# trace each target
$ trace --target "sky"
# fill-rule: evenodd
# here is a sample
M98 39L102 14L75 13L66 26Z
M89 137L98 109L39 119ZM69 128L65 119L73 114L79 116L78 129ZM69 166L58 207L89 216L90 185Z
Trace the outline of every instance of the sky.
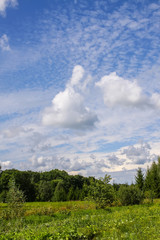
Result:
M21 170L46 171L53 169L65 170L70 174L80 174L85 176L104 177L106 173L112 176L112 182L120 183L134 182L136 171L140 167L144 172L160 154L160 0L142 0L17 0L0 0L0 150L0 162L3 170L15 168Z

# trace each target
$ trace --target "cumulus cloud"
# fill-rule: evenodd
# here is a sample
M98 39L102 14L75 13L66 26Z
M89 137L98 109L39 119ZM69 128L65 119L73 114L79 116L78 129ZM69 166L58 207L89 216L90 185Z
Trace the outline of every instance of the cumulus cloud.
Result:
M130 81L118 76L115 72L114 72L110 74L103 77L102 77L100 81L95 83L96 86L100 88L103 94L103 98L104 102L107 107L117 107L115 106L127 107L146 108L151 108L160 109L160 94L156 93L151 94L150 96L144 93L142 88L138 85L136 81Z
M142 89L138 86L136 82L132 82L128 80L126 80L120 77L114 72L107 76L102 77L102 78L98 83L97 81L96 86L100 87L103 93L103 96L104 102L107 106L112 107L119 105L126 106L140 106L145 104L146 103L145 99L146 100L145 96L143 96L142 91Z
M89 162L87 162L83 160L84 161L79 161L79 159L75 159L74 163L72 164L74 165L72 165L70 170L73 171L80 171L85 170L89 167L91 167L91 163Z
M0 0L0 15L5 16L6 12L6 8L10 7L14 7L13 8L17 6L18 4L17 0Z
M7 35L5 34L4 33L0 39L0 49L3 51L10 51L9 41Z
M128 159L132 160L134 164L143 164L153 161L157 159L157 156L155 154L151 154L150 152L151 148L149 144L147 143L142 143L135 146L130 146L122 151L122 155L125 154Z
M38 171L45 171L53 169L57 169L64 170L71 174L81 174L87 176L91 175L92 176L96 175L99 176L104 176L105 172L106 169L110 169L110 166L106 163L108 163L107 157L106 159L100 159L95 157L95 159L92 158L87 155L77 156L73 155L67 156L59 155L51 156L53 155L46 156L42 156L44 155L38 156L34 155L22 166L26 169L27 168L35 169Z
M42 156L36 157L38 156L32 156L29 160L30 164L28 166L33 169L35 169L39 171L45 171L53 169L66 170L67 172L70 168L71 163L69 158L60 157L54 156Z
M121 159L114 154L110 155L108 157L109 163L110 161L111 166L115 165L119 165L119 166L123 164L125 161L126 160Z
M4 162L0 162L0 164L2 168L2 170L8 169L12 167L14 165L10 162L12 161L2 161Z
M73 70L73 71L72 77L66 88L63 92L59 92L54 98L52 101L52 106L45 109L44 113L43 114L42 121L44 125L58 127L67 128L80 129L89 128L93 127L95 122L97 121L97 117L96 114L91 111L85 104L84 98L81 91L80 90L76 90L74 87L78 85L84 74L84 69L80 66L76 66Z

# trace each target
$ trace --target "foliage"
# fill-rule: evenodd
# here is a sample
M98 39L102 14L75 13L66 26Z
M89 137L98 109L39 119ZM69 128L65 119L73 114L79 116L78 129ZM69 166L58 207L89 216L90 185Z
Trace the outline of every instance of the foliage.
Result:
M120 199L122 204L125 202L125 204L136 204L140 203L144 192L144 196L148 198L151 203L154 198L160 198L160 158L158 158L158 162L153 162L150 168L148 168L145 175L144 175L140 167L135 177L135 187L123 188L123 185L114 183L112 186L110 183L110 176L106 175L104 178L98 179L91 177L85 177L78 175L73 176L68 174L67 172L56 169L46 172L19 171L15 169L1 171L0 178L0 202L7 202L7 193L10 187L9 184L10 180L14 178L15 180L15 185L18 186L19 191L23 192L25 196L25 200L28 202L42 201L40 202L51 201L84 200L88 198L92 198L96 203L98 208L104 208L108 205L119 203ZM129 198L126 196L130 196Z
M137 173L137 175L135 177L135 181L138 188L142 191L143 191L144 187L144 175L141 168L138 168Z
M104 208L109 205L114 201L114 198L115 196L113 187L110 183L109 185L110 178L111 180L110 176L106 175L105 175L104 179L100 179L99 181L92 182L91 188L90 189L90 193L93 199L96 203L97 208Z
M80 200L78 199L84 200L88 195L88 189L91 183L92 179L96 179L92 177L87 178L79 175L73 176L69 175L67 172L58 170L57 169L46 172L19 171L14 169L9 170L4 170L0 176L0 202L6 202L6 195L8 191L9 187L9 183L10 179L15 178L15 183L21 191L23 191L26 197L26 201L30 202L33 201L57 201L76 200ZM59 190L62 193L58 193Z
M59 181L55 189L54 196L53 197L53 201L66 201L67 199L67 195L65 189L64 182L63 181Z
M146 192L150 192L151 200L152 202L153 198L159 198L160 196L160 158L158 158L158 162L153 162L150 168L148 168L146 173L145 180L145 190Z
M16 186L15 181L13 178L9 183L9 190L7 194L7 201L8 205L7 209L3 212L3 217L7 219L12 218L20 217L24 215L24 212L23 205L25 201L25 198L23 192Z
M142 202L143 198L143 193L137 186L131 185L132 186L126 185L121 185L121 187L119 189L118 193L119 199L122 205L126 206L129 205L140 204Z
M159 223L160 219L159 210L160 212L160 204L159 200L156 204L150 205L141 205L122 207L113 207L105 209L100 209L96 210L95 207L85 209L88 203L84 202L46 203L25 203L26 207L36 211L47 207L55 209L54 215L48 215L48 213L42 215L36 214L31 214L24 217L22 222L20 218L12 220L12 219L0 221L0 240L8 239L17 240L30 240L34 239L41 240L43 239L48 240L54 239L55 240L81 240L85 239L92 240L100 239L105 240L127 239L142 240L146 240L159 239L160 233ZM7 205L0 204L0 208ZM71 212L67 211L69 207ZM77 208L74 207L78 204ZM66 211L62 210L66 208Z
M37 199L35 200L37 200L40 201L38 200L45 201L49 201L52 197L52 191L51 182L49 181L44 180L40 180L40 181L37 187L37 192L36 196L37 194Z

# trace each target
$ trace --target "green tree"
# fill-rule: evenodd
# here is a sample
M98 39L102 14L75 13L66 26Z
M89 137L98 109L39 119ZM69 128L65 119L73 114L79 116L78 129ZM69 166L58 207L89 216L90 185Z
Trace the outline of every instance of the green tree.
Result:
M145 193L144 193L146 198L150 200L151 203L153 203L153 199L155 198L155 193L153 187L153 180L152 176L153 176L151 173L151 171L148 166L145 178Z
M53 197L53 201L57 201L55 202L60 201L66 201L67 200L67 196L64 185L65 185L63 181L61 180L60 180L57 185L55 189L54 196Z
M67 200L69 201L74 200L74 187L72 185L69 189L69 191L67 195Z
M160 160L158 157L158 163L154 162L152 164L150 168L147 168L147 170L145 180L145 191L148 196L150 195L152 199L153 202L153 198L159 198L160 196Z
M93 181L90 187L90 192L91 196L95 202L97 208L104 208L109 205L114 201L115 197L115 193L113 187L109 182L111 180L110 176L106 175L105 176L105 177L95 181Z
M121 204L125 206L130 205L140 204L142 202L143 198L143 194L142 192L137 186L133 185L121 185L118 192L118 196L121 203Z
M137 175L135 177L135 181L138 188L142 191L144 188L144 175L141 168L138 168L137 173Z
M37 200L40 201L47 201L51 200L52 196L51 183L50 181L45 181L41 180L39 183L37 189L38 187L38 192L37 196L38 194Z
M7 201L8 205L7 209L5 213L6 218L13 218L22 217L24 214L24 210L23 208L25 200L25 197L22 191L17 187L15 183L15 179L11 179L9 183L9 190L7 194Z
M6 202L6 198L8 190L8 184L11 178L11 175L9 171L7 170L5 171L3 171L0 176L0 202Z

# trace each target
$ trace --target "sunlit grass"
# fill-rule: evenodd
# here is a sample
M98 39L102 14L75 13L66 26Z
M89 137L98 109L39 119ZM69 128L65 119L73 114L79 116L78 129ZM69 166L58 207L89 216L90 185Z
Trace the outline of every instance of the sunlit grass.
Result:
M147 204L123 207L111 207L103 210L101 209L97 210L94 203L90 202L60 202L54 203L50 202L44 203L25 203L25 216L21 219L5 220L1 218L0 223L0 239L15 239L19 240L32 239L80 239L100 239L104 240L108 239L117 240L115 239L141 240L160 239L160 230L159 226L160 222L160 200L155 200L153 204ZM1 212L6 206L6 204L0 204Z

